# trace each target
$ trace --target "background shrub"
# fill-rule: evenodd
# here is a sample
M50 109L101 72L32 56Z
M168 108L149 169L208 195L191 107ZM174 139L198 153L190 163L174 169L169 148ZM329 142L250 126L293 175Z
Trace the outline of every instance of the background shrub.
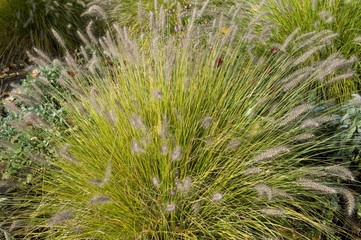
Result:
M0 24L2 28L0 35L1 40L0 45L0 63L24 60L27 56L26 51L35 47L44 51L49 55L55 55L60 56L64 49L57 40L53 30L62 38L66 48L72 51L82 42L76 32L78 29L85 29L89 21L93 19L95 23L102 20L99 16L86 14L88 15L81 17L82 14L92 6L92 1L88 0L84 1L70 0L61 1L45 0L20 0L16 1L8 0L0 0Z

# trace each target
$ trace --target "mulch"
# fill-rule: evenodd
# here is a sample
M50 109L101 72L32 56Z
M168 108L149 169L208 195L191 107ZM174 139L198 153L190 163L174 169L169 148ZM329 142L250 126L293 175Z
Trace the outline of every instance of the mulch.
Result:
M0 99L6 98L9 94L13 87L11 86L14 84L19 84L21 81L21 79L25 78L28 73L32 68L33 70L33 66L30 62L26 61L23 61L25 62L16 63L12 63L7 65L0 68Z

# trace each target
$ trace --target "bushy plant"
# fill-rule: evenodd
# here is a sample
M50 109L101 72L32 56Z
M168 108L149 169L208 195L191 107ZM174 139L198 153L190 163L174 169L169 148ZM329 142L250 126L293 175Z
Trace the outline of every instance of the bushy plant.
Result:
M267 51L272 52L282 51L279 46L273 44L279 42L293 32L294 28L299 28L301 33L316 31L320 33L318 37L310 38L310 42L317 42L322 38L322 34L331 29L336 34L334 44L328 47L328 53L334 53L339 52L346 56L354 56L361 57L360 43L361 29L361 25L359 21L361 17L361 5L359 1L336 0L332 1L326 0L300 1L294 0L273 0L267 2L261 10L260 18L268 22L267 29L263 29L263 34L268 34L269 38L266 42L264 35L262 38L267 47ZM355 73L353 78L333 84L319 90L318 98L323 98L330 99L335 98L340 101L344 101L350 98L351 94L359 91L361 74L359 61L352 67Z
M47 170L50 164L48 160L51 156L53 151L48 147L53 137L60 135L68 124L63 118L63 111L57 103L46 92L48 86L41 83L37 74L37 69L22 82L22 83L13 90L10 96L1 102L4 107L3 117L0 121L1 126L0 133L0 145L1 151L0 155L1 175L0 183L1 187L0 194L0 207L1 211L0 220L0 228L2 228L4 221L21 222L23 219L18 214L31 213L38 204L31 199L38 193L32 189L38 184L41 184L43 172ZM47 77L47 84L52 85L52 88L58 89L56 81L59 75L54 67L52 68L40 69L40 74ZM12 239L10 233L3 229L4 231L0 238ZM8 226L11 232L16 225ZM17 237L23 237L19 235Z
M84 1L70 0L61 1L45 0L19 0L15 1L9 0L0 0L0 23L2 30L0 33L0 63L25 60L26 56L26 51L30 50L35 47L44 51L51 55L60 55L64 49L57 40L58 36L62 37L62 43L70 50L74 51L81 41L76 31L80 29L84 29L92 18L96 22L102 23L101 15L87 14L81 17L87 10L88 14L93 1L88 0Z
M306 239L322 235L336 240L336 226L330 221L339 209L336 200L339 195L346 199L347 207L343 214L349 215L355 212L355 193L338 183L341 178L354 182L354 175L342 165L335 165L325 155L336 146L330 137L324 137L319 129L332 120L337 106L320 107L302 96L304 90L316 81L325 84L338 69L324 69L333 60L348 65L349 60L333 55L313 63L307 62L310 49L316 54L322 49L317 45L299 48L304 42L301 37L284 44L286 51L270 58L248 54L247 32L238 33L234 24L218 21L207 35L200 34L202 27L194 24L199 16L195 13L186 29L184 39L164 33L159 26L155 25L150 37L132 39L125 29L115 27L116 36L112 38L110 34L100 40L100 51L105 55L82 56L90 62L79 67L69 56L60 68L60 85L70 90L69 94L56 91L52 93L64 107L73 124L67 134L54 139L57 156L53 163L54 169L45 173L44 182L39 188L39 206L25 225L28 231L26 238L69 239ZM229 30L224 34L220 30L225 23ZM308 75L303 74L306 70L312 70Z

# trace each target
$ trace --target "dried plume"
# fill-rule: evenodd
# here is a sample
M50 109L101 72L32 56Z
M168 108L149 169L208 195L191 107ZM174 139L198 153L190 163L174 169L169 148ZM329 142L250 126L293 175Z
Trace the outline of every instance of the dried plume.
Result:
M60 150L59 153L59 155L68 160L74 163L79 163L79 161L71 155L68 151L70 147L70 144L66 143Z
M277 146L279 147L272 148L267 150L256 156L253 160L254 163L262 162L278 156L285 153L289 152L290 150L288 147L284 146Z
M182 150L180 146L176 146L174 150L173 151L171 158L172 161L175 161L179 160L182 154Z
M257 192L260 197L265 197L270 201L272 200L273 196L272 192L272 188L268 186L265 184L257 184L254 188Z
M86 11L82 14L80 15L82 16L91 15L95 15L101 17L103 19L107 19L107 15L105 11L100 6L96 5L93 5L89 7L87 11Z
M52 28L51 30L53 35L57 41L61 46L62 47L65 49L66 49L66 46L64 41L57 31L56 30Z
M285 211L281 209L269 208L263 208L265 209L260 209L259 211L264 214L271 216L283 216L285 213Z
M131 149L132 153L137 154L144 153L144 150L140 143L139 143L136 141L132 141L131 145Z
M215 202L220 202L223 198L224 197L222 193L218 192L212 195L212 200Z
M331 166L326 168L325 171L328 173L333 174L339 177L344 180L348 180L355 181L355 178L353 174L350 170L345 167L337 165L333 166Z
M178 182L176 184L177 190L181 192L186 194L191 190L192 186L192 179L190 177L186 177L182 180L184 181Z
M315 136L314 134L310 133L304 133L302 134L296 135L293 140L297 142L304 142L314 138Z
M348 216L352 216L356 209L356 202L355 197L351 191L345 188L341 188L340 187L339 192L345 201L346 203L347 208L347 212Z
M65 210L63 211L62 211L53 216L49 221L49 225L52 226L58 225L59 224L72 218L73 212L70 210Z
M105 196L96 196L94 197L87 202L90 204L94 204L107 203L111 201L111 199L109 197Z
M241 141L237 139L234 139L230 141L227 145L227 149L229 150L233 150L241 146L242 144L242 142Z
M243 175L247 175L258 174L262 172L260 168L256 167L253 167L245 169L242 173Z
M172 203L168 203L170 204L167 204L165 209L167 213L171 213L175 211L176 209L176 205Z
M160 181L158 177L153 177L152 180L152 184L155 188L159 189L160 185Z
M21 109L13 102L5 100L4 102L3 100L3 104L6 109L10 112L12 113L19 114L21 113Z
M208 116L204 118L203 119L201 123L202 127L206 129L210 127L212 123L212 117Z
M299 57L293 61L292 66L297 66L302 63L303 63L316 53L317 53L323 48L327 46L325 45L318 45L305 52Z
M140 116L137 115L133 113L131 117L130 118L130 122L133 127L138 130L140 130L144 132L148 131L146 126L140 117Z
M280 50L284 52L286 52L286 49L298 33L300 30L300 28L296 28L286 39L282 45L281 44Z
M323 193L330 194L336 194L337 192L335 189L314 181L309 179L303 179L303 178L298 180L298 184L303 187L318 191Z
M309 104L303 104L298 106L297 106L287 114L284 118L280 123L281 126L285 126L291 122L295 120L299 117L304 113L314 108L313 107L313 106Z

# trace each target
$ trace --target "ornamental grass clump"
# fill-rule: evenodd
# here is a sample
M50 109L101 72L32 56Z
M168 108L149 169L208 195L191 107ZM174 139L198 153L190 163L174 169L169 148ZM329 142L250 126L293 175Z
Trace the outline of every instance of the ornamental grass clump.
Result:
M332 120L337 105L327 104L320 106L301 95L309 85L319 81L326 85L331 76L320 77L324 65L334 56L312 63L295 65L294 61L316 45L294 51L292 47L304 43L294 39L285 47L286 51L272 58L250 55L247 32L239 32L235 24L217 20L208 34L202 34L201 27L193 23L200 17L195 9L183 39L167 34L160 27L163 23L153 19L151 36L140 38L131 36L126 29L114 26L115 36L107 35L99 40L99 50L104 55L83 56L90 61L79 66L68 57L63 65L57 60L62 73L59 82L66 91L55 91L51 94L64 106L72 124L67 134L54 138L51 144L57 152L52 170L45 173L43 183L39 188L39 206L30 216L26 226L28 238L65 239L300 239L323 236L334 240L336 232L342 231L331 221L338 211L345 217L355 212L355 194L339 180L354 181L352 173L342 169L341 177L335 170L343 166L334 166L325 155L335 147L331 138L322 135L322 127ZM307 67L313 70L300 81L288 77L293 73ZM341 209L334 203L340 195L348 199L347 209ZM229 28L226 35L219 30L225 26ZM285 86L294 81L292 88ZM338 56L340 61L349 61Z
M81 41L79 37L75 34L76 30L85 28L90 20L96 21L99 25L104 24L104 19L98 14L84 14L85 12L92 13L88 10L94 5L91 0L82 1L74 0L57 1L51 0L0 0L0 25L2 29L0 32L0 63L4 64L14 61L23 61L26 57L26 51L32 49L34 46L44 51L53 56L59 56L63 53L63 49L57 43L57 38L59 34L64 41L64 45L71 51L75 51L76 47L80 45Z
M327 48L328 54L339 52L348 57L353 56L361 57L360 39L361 31L361 25L359 20L361 17L361 5L359 1L333 0L314 0L310 1L286 0L272 0L266 2L262 10L256 9L256 15L260 15L263 20L268 23L267 28L262 29L262 39L266 44L268 51L274 53L283 50L281 46L274 45L269 48L269 44L281 41L292 33L295 28L299 28L301 33L314 32L318 34L309 37L309 43L314 44L323 39L328 40L323 37L323 34L330 30L335 31L334 36L329 36L334 38L333 45ZM330 99L335 98L340 101L344 101L351 98L351 94L358 92L360 88L361 66L360 61L356 61L353 68L355 75L351 78L349 77L344 80L319 89L318 98ZM269 36L269 40L265 41L265 33ZM313 59L317 59L318 55L314 55Z

